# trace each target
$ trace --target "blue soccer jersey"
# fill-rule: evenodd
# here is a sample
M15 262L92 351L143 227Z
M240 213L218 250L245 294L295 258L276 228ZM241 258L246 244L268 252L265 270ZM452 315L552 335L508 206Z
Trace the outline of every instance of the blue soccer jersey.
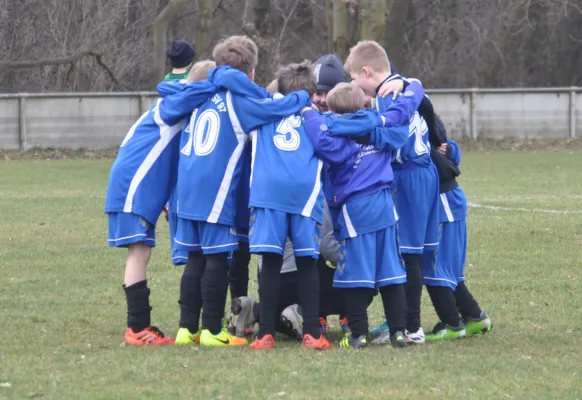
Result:
M305 131L301 116L295 114L286 117L277 122L265 125L252 135L253 145L253 156L251 180L250 203L251 207L266 208L312 218L318 222L322 223L323 197L321 175L323 164L315 155L313 146Z
M259 99L235 94L230 90L222 90L193 112L182 136L179 167L178 189L178 217L185 219L235 226L236 192L241 177L242 163L241 157L247 141L249 133L260 126L297 112L310 103L308 94L304 91L293 93L279 100L274 100L267 98Z

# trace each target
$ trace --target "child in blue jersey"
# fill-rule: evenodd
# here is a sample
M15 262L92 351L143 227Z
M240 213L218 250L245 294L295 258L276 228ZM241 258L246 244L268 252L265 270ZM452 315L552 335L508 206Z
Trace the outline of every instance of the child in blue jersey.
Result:
M424 343L424 333L420 323L420 305L423 282L423 277L421 257L424 252L438 249L438 207L439 191L437 170L430 158L430 147L426 122L416 112L410 122L408 140L402 148L396 149L392 163L394 170L394 182L392 187L394 202L400 218L399 227L399 245L405 261L407 274L407 336L409 341L417 344ZM367 95L375 96L377 91L391 74L390 65L386 52L379 44L373 41L361 41L351 49L344 68L350 73L354 83L361 87ZM375 100L377 109L383 113L389 106L392 100L377 96Z
M393 327L392 345L399 347L407 346L404 334L406 310L406 301L404 287L406 272L401 261L397 243L396 228L397 217L390 192L393 177L390 153L377 150L373 146L359 144L348 138L330 135L325 117L312 110L303 113L307 132L314 146L316 155L329 164L329 176L332 192L333 206L340 209L334 224L337 239L340 243L340 254L334 280L334 287L345 288L347 318L351 331L342 339L340 346L346 348L366 347L368 329L367 308L369 300L375 289L379 289L382 299L386 318ZM327 105L332 112L343 113L352 113L364 108L365 95L356 85L343 83L336 86L327 96ZM385 136L390 138L393 147L398 148L404 144L407 136L406 125L390 129Z
M238 243L235 226L236 208L236 193L240 180L242 166L241 157L248 139L248 134L262 125L274 121L298 111L310 102L307 92L294 93L279 100L271 100L265 90L255 85L252 81L258 60L258 51L255 43L246 36L233 36L222 41L214 48L213 57L219 67L210 73L208 81L216 83L214 72L228 65L244 75L240 80L231 82L205 103L193 111L186 126L182 139L178 172L178 227L175 239L178 247L188 251L190 256L182 277L189 282L188 287L194 289L180 294L180 307L181 311L179 337L185 337L184 343L199 341L204 346L240 346L246 344L246 340L232 336L222 328L228 282L227 254L238 249ZM197 287L201 287L201 297L204 311L202 317L202 328L199 332L200 303L195 302L200 293L195 293Z
M177 248L174 240L177 227L177 193L174 191L171 195L165 210L167 219L169 224L169 228L171 248L171 260L173 265L186 265L188 258L188 252ZM208 79L208 73L217 66L212 60L203 60L194 64L190 70L185 73L185 79L187 83L191 83ZM176 80L177 78L171 74L165 77L165 80Z
M485 333L492 329L492 323L489 317L482 311L465 284L464 270L466 258L467 238L466 218L467 214L467 203L465 195L455 178L460 174L459 167L461 156L461 152L455 141L447 141L445 128L441 120L436 116L435 130L442 139L431 155L438 168L441 186L440 203L440 247L438 252L427 252L423 255L424 281L439 317L440 321L426 336L426 340L453 339L466 336L472 336ZM463 318L462 322L459 318L459 310Z
M319 322L319 278L317 263L319 257L320 235L317 225L322 223L323 199L321 184L322 162L315 156L314 149L304 130L301 117L297 111L273 123L264 125L252 134L253 150L250 195L251 216L250 233L250 252L262 255L262 266L259 276L259 311L260 317L258 337L250 346L254 349L274 348L275 325L278 318L277 311L285 244L288 236L293 245L298 273L298 294L303 313L303 347L321 349L326 349L332 346L321 333ZM275 100L295 90L306 89L310 96L316 91L316 82L309 61L298 64L292 64L279 70L277 74L278 93L274 95Z
M124 280L124 288L128 307L127 328L125 336L125 343L139 345L163 345L173 343L173 339L166 336L158 329L150 324L150 315L149 292L146 279L146 268L151 252L151 247L155 247L155 224L173 190L176 181L179 146L179 134L183 128L184 103L202 104L206 99L217 91L217 86L208 82L200 82L187 85L180 85L159 95L165 98L159 100L132 126L121 145L116 159L111 168L105 205L109 226L108 243L110 247L128 247L128 252Z

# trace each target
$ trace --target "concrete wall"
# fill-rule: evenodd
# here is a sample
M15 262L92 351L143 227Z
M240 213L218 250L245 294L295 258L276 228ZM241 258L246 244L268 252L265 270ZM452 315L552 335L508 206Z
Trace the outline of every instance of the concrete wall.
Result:
M155 93L137 93L31 94L0 95L0 149L25 149L37 147L86 148L93 149L117 147L133 123L156 99ZM437 112L446 124L451 138L490 139L512 138L521 139L550 139L575 137L577 132L582 137L582 87L572 88L517 89L452 89L428 91Z

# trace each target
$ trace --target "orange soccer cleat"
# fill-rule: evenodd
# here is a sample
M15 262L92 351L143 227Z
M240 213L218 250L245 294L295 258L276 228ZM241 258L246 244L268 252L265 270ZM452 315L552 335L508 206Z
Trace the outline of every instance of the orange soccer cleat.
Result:
M261 349L271 349L275 347L275 341L273 336L269 334L267 334L260 339L257 337L249 347L252 349L256 350Z
M321 335L319 339L316 339L312 336L306 333L303 337L303 347L305 348L314 349L318 350L331 349L332 347L331 343L327 340L323 334Z
M153 327L148 327L136 333L130 328L127 328L125 335L125 342L130 345L141 345L160 346L174 344L174 339L170 337L166 336L157 327L151 326Z

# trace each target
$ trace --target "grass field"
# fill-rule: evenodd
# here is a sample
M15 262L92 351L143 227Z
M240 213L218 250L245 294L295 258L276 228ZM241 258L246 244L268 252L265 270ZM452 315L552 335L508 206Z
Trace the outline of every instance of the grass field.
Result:
M106 248L106 218L102 211L111 160L3 161L0 168L0 333L0 398L96 398L293 399L462 398L497 399L582 399L582 289L580 284L582 255L582 150L527 152L467 152L464 156L461 182L472 204L469 219L470 234L467 273L469 287L496 324L492 333L482 337L398 350L387 347L374 347L361 351L310 352L302 350L295 343L279 341L279 348L271 352L252 352L248 349L134 348L120 346L125 328L125 301L121 286L125 251ZM166 222L160 219L157 244L149 272L154 323L173 336L177 329L177 299L181 269L170 266ZM426 297L423 306L423 326L430 329L437 319ZM380 322L380 309L377 300L370 310L372 323Z

